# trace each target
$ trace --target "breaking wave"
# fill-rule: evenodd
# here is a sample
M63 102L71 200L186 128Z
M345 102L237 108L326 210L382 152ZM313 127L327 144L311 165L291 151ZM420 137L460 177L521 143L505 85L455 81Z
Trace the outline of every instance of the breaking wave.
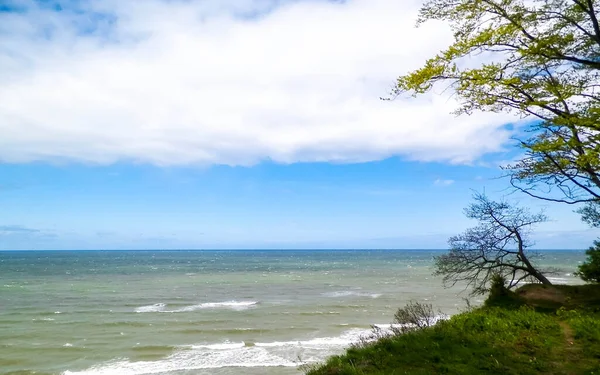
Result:
M154 305L141 306L135 309L135 312L140 313L158 312L167 313L174 313L191 312L199 310L212 309L228 309L238 311L242 311L256 306L259 302L255 301L227 301L225 302L210 302L187 306L180 308L168 310L166 304L162 303L152 304Z
M263 342L227 342L212 344L202 344L177 347L174 353L162 359L154 361L132 361L128 359L120 359L97 365L82 371L65 371L62 375L127 375L164 374L182 371L223 368L224 367L294 367L304 363L311 363L323 360L330 355L338 353L353 343L368 335L371 331L367 329L354 328L343 333L339 336L315 338L306 340ZM301 363L297 358L303 358Z

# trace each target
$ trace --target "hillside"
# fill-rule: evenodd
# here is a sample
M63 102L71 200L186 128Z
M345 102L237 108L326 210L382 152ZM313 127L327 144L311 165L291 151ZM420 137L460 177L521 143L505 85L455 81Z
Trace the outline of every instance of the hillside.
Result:
M455 316L432 327L382 339L348 349L344 355L332 357L324 364L307 370L307 375L428 374L512 374L516 375L537 374L560 375L583 374L600 374L600 285L556 286L527 285L513 292L503 289L490 295L484 306Z

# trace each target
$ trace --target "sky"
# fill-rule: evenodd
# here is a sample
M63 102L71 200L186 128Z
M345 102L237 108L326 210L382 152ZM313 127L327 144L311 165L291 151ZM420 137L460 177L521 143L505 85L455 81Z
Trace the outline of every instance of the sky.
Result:
M534 236L538 248L587 248L600 233L584 225L572 207L545 203L512 193L499 167L520 156L513 138L523 134L524 121L510 114L474 113L468 116L455 116L456 98L443 89L416 98L405 96L383 102L398 76L412 70L453 41L449 26L435 21L415 28L420 1L372 0L329 1L325 0L1 0L0 5L0 249L176 249L267 248L445 248L447 238L473 225L462 213L473 193L485 191L491 198L511 200L535 210L544 209L552 221L539 226ZM476 57L464 64L477 64Z

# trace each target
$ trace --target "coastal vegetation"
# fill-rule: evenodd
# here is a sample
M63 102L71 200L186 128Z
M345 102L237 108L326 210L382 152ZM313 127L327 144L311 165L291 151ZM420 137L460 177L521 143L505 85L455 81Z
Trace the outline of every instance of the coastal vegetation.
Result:
M590 282L600 283L600 241L595 241L593 246L586 251L586 255L588 256L587 260L578 267L578 272L575 274L580 277L582 280Z
M424 374L551 374L556 375L587 374L600 374L600 285L580 285L576 286L529 284L513 291L507 289L502 278L496 277L484 306L457 315L433 325L383 336L375 341L365 341L348 349L344 355L332 357L324 364L307 369L307 375Z
M520 282L524 280L534 280L546 285L551 284L543 272L535 267L530 259L535 253L530 255L527 250L532 243L528 237L532 226L547 221L546 216L542 213L532 214L526 209L511 205L506 202L496 202L489 200L485 195L478 194L474 196L475 201L465 211L466 217L478 220L478 225L467 230L463 233L449 238L450 252L435 258L435 275L443 276L443 283L447 286L453 286L458 283L464 284L467 288L471 288L473 294L485 294L492 278L499 275L508 280L508 289L513 288Z
M425 62L421 68L398 78L391 97L407 93L418 95L437 88L451 91L461 104L456 114L469 114L474 111L508 112L527 120L522 122L526 129L518 143L524 153L515 162L504 167L513 187L531 196L549 201L571 204L585 204L579 210L584 220L593 225L600 225L600 73L600 24L597 14L600 3L595 0L428 0L421 9L418 24L429 21L443 21L450 24L455 41L447 48Z

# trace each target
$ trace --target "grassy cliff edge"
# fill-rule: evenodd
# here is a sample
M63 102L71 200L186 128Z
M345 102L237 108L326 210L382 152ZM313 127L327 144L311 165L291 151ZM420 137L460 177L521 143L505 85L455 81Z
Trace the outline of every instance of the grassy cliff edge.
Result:
M484 306L452 317L433 326L399 335L391 336L350 348L342 355L332 357L324 364L307 369L307 375L426 374L505 374L523 375L530 374L577 374L600 375L600 285L562 286L546 286L529 284L513 292L504 290L492 292Z

